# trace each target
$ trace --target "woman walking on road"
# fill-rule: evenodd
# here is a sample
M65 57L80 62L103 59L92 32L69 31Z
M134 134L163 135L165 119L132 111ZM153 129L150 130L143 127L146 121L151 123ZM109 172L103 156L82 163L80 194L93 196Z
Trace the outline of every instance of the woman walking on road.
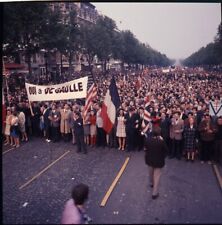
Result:
M162 169L164 167L165 163L165 158L168 150L166 145L163 139L160 135L162 130L158 127L154 127L153 130L153 137L145 139L145 163L148 165L149 169L150 186L153 187L152 195L152 199L156 199L159 195L158 191L159 187L159 183Z

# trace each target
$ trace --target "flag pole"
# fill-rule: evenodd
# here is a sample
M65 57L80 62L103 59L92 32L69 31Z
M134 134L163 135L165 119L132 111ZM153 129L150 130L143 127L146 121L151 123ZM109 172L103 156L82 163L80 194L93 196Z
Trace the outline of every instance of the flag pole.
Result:
M28 99L29 103L29 105L32 117L33 115L34 117L34 115L31 103Z
M9 93L8 78L9 74L8 71L6 71L4 58L2 59L3 63L3 74L5 78L6 91L7 97L8 103L9 101Z

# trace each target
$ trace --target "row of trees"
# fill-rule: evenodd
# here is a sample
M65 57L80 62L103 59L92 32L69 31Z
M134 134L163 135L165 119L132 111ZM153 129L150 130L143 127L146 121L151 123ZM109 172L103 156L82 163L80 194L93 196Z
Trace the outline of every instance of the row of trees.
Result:
M210 66L214 65L218 65L222 64L222 24L221 22L218 28L217 34L213 43L209 43L206 47L203 47L184 60L182 63L186 66L195 66L210 65Z
M27 60L30 75L32 74L31 65L31 57L42 49L45 49L46 52L57 51L61 52L61 63L62 61L62 55L66 55L69 59L70 69L71 74L73 57L76 53L81 52L85 54L90 68L96 55L101 62L102 62L104 71L106 71L107 62L112 58L121 60L122 64L126 63L129 65L148 65L167 66L172 64L172 60L168 59L165 55L140 42L130 30L124 31L118 31L115 21L105 16L99 16L96 24L82 25L77 24L76 17L76 13L73 9L67 16L62 15L59 9L52 11L49 7L49 3L40 2L34 3L23 2L21 3L4 3L4 9L3 44L3 55L12 56L19 61L19 51L24 52Z

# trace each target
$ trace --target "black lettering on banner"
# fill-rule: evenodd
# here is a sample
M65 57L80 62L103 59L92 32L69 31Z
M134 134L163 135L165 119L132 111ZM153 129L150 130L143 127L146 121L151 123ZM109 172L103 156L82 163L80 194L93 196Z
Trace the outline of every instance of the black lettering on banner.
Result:
M36 95L37 94L36 87L29 87L29 94L32 95Z
M81 81L80 83L79 81L78 86L79 91L83 91L83 86Z
M46 88L45 90L45 94L53 94L53 89L55 88Z
M64 92L67 93L68 93L69 89L68 91L68 87L67 85L64 89Z
M71 85L70 86L70 92L78 92L79 91L77 87L77 84L75 83ZM73 90L72 88L73 85Z
M74 92L77 92L78 90L76 86L77 86L75 82L73 85L74 89Z
M59 93L60 89L58 87L56 90L55 88L55 93Z
M49 88L46 88L45 90L45 94L48 94L49 92Z
M42 90L40 89L38 89L38 94L42 94Z
M69 90L70 92L74 92L73 88L72 90L72 85L69 85ZM73 85L74 85L74 84L73 83Z

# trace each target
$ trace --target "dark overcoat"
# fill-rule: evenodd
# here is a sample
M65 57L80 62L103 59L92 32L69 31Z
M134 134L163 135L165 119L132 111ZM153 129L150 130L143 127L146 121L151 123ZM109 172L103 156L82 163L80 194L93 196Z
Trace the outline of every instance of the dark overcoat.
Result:
M165 159L168 149L164 141L158 137L151 137L153 138L146 139L145 142L144 146L145 148L145 163L149 166L156 168L160 168L164 167L165 163Z

